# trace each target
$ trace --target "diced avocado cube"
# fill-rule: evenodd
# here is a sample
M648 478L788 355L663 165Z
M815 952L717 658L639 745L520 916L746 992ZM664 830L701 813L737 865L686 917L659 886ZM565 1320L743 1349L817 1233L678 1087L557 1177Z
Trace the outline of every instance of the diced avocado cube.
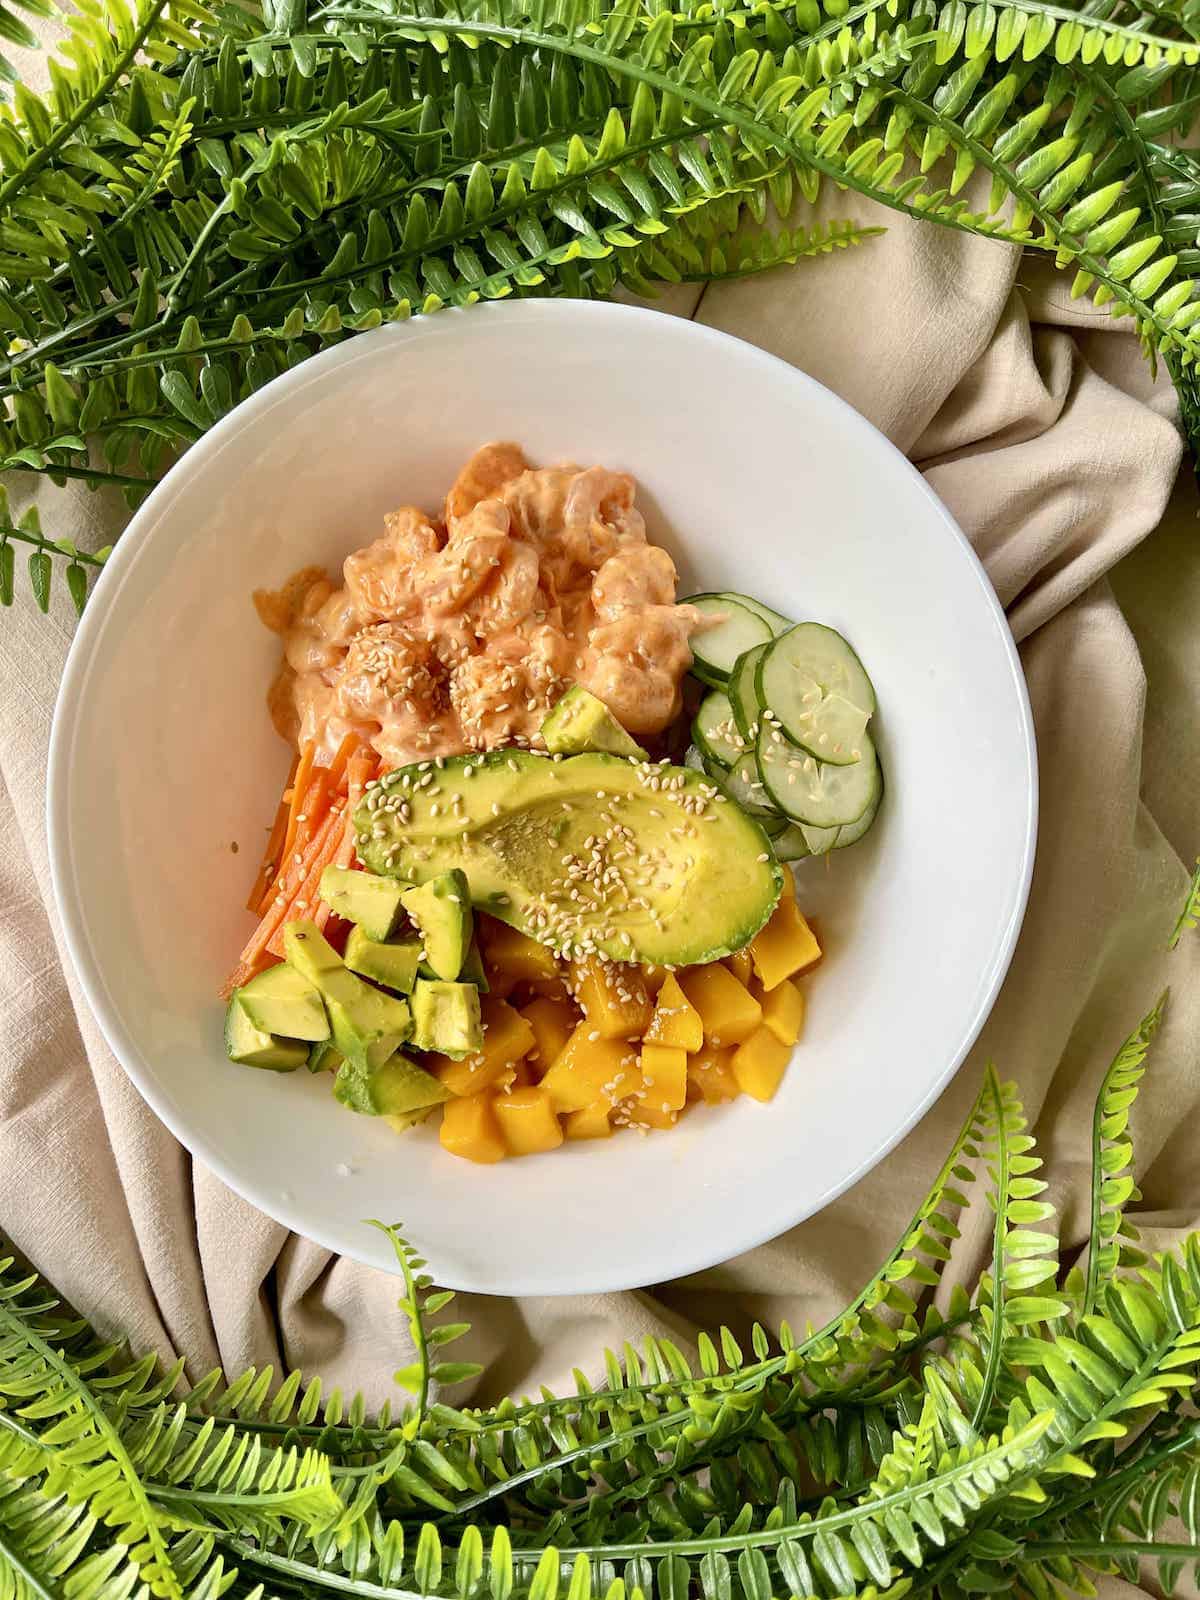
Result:
M238 991L243 1010L252 1023L263 1031L305 1041L328 1040L330 1029L320 992L303 974L286 962L260 972Z
M240 994L235 992L227 1009L225 1025L225 1047L229 1059L234 1062L272 1071L283 1072L295 1070L307 1059L308 1049L300 1041L281 1037L259 1028L251 1021L242 1004Z
M339 1071L333 1087L335 1098L351 1109L365 1115L397 1116L436 1105L447 1099L450 1095L438 1079L397 1050L380 1063L364 1071L348 1060Z
M435 1051L454 1057L460 1057L483 1048L483 1035L479 993L473 984L417 979L412 995L413 1031L412 1043L418 1050Z
M459 975L459 981L473 984L481 994L489 993L490 989L477 940L473 938Z
M647 752L636 743L604 703L581 685L573 684L544 718L540 731L548 753L569 755L590 752L601 752L633 758L646 759Z
M464 872L454 868L418 887L402 891L402 904L421 935L425 959L437 979L453 981L458 978L471 941L473 926L468 884Z
M317 928L311 922L295 921L285 926L285 948L290 962L316 985L324 999L335 1046L348 1060L364 1070L380 1064L411 1032L411 1015L406 1001L384 994L350 971Z
M406 994L412 991L422 950L419 941L412 939L394 943L385 943L372 939L361 926L354 926L347 940L344 959L347 968L388 988Z
M324 1071L336 1072L344 1059L331 1038L313 1044L309 1050L307 1063L309 1071L314 1073Z
M320 882L320 898L339 916L360 926L370 938L380 941L388 939L395 931L401 919L401 885L394 880L354 869L330 865L323 870Z
M385 1122L395 1131L399 1133L406 1132L427 1119L433 1110L433 1106L425 1106L404 1113L390 1114L384 1114L381 1119Z

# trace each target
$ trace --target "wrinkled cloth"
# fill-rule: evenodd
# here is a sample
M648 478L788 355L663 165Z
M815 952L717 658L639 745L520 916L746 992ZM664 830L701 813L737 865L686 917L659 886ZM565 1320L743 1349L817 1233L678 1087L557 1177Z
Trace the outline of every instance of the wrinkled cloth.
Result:
M838 196L828 211L886 225L888 232L857 249L738 283L672 293L659 304L773 351L846 397L915 461L973 541L1006 608L1028 678L1041 754L1040 841L1029 909L1012 969L976 1050L926 1118L878 1168L823 1213L766 1245L710 1271L644 1292L558 1299L459 1298L473 1331L461 1352L488 1365L479 1398L566 1382L571 1367L596 1368L602 1346L661 1331L686 1344L699 1325L822 1321L843 1305L886 1255L940 1163L991 1059L1018 1081L1046 1158L1068 1260L1085 1239L1092 1098L1104 1066L1168 981L1174 994L1134 1116L1143 1230L1156 1242L1200 1223L1200 1164L1194 1160L1200 1028L1200 937L1165 952L1197 847L1200 723L1193 713L1200 681L1200 567L1193 490L1186 481L1171 500L1182 455L1170 388L1147 371L1130 330L1068 295L1066 281L1011 247L912 221ZM82 1312L141 1346L183 1354L194 1377L216 1364L299 1366L378 1403L389 1395L403 1340L394 1279L318 1248L261 1215L190 1158L156 1120L114 1061L65 966L49 885L42 791L52 708L72 625L61 600L44 620L23 600L0 624L0 794L7 845L0 866L0 1227ZM46 507L46 524L88 546L109 542L123 515L115 501L83 492ZM991 1227L981 1207L963 1231L949 1273L970 1284L985 1261Z

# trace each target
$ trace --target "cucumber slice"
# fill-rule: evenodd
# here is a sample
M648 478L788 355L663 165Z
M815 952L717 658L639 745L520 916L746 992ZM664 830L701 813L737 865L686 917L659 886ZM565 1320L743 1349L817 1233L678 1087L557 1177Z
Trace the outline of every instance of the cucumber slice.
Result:
M877 795L881 779L873 744L865 733L861 742L861 759L846 767L822 762L786 740L774 726L764 723L756 747L757 762L767 800L794 820L811 827L825 829L857 821Z
M692 729L693 740L702 754L726 769L731 767L752 748L752 743L744 739L737 726L729 697L722 690L714 690L708 694L700 704Z
M745 755L727 772L715 770L711 764L708 768L709 775L719 782L732 799L745 811L757 818L770 817L776 814L777 809L768 798L761 780L755 755L751 752Z
M762 708L757 686L760 664L770 647L770 641L752 647L737 659L731 672L727 685L727 694L738 731L748 745L752 745L757 733L757 726Z
M737 657L759 643L769 642L772 637L770 625L761 617L743 605L739 597L726 594L705 594L692 597L686 602L705 615L721 616L723 620L703 633L695 634L690 641L694 675L712 687L723 688Z
M791 629L795 625L792 621L747 595L735 596L742 605L762 618L772 630L772 634L777 637Z
M836 847L842 831L840 826L824 828L800 823L800 830L812 855L819 855L827 853Z
M866 834L874 823L883 794L883 782L882 767L880 767L878 788L874 798L868 805L862 816L854 822L839 828L836 849L844 848L856 842Z
M783 816L774 813L761 819L761 825L768 838L774 840L782 836L793 825Z
M772 840L772 846L779 861L784 862L800 860L811 854L804 831L798 824L788 823L783 832Z
M829 765L850 765L858 760L867 723L876 706L874 690L856 654L837 631L815 623L802 623L777 639L761 660L757 689L761 701L771 711L791 742Z

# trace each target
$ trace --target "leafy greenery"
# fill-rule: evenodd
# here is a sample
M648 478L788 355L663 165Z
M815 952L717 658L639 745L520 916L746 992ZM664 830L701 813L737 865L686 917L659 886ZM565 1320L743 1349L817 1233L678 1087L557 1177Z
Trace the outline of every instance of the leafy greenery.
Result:
M460 1410L440 1390L478 1370L440 1357L466 1329L444 1318L453 1296L433 1288L423 1262L392 1227L415 1358L396 1378L412 1397L394 1418L292 1374L279 1386L270 1368L227 1381L215 1371L180 1398L181 1373L102 1341L11 1259L0 1266L0 1596L7 1600L119 1600L126 1596L442 1596L468 1600L768 1600L769 1596L833 1597L1091 1594L1096 1573L1136 1574L1150 1559L1165 1590L1200 1565L1200 1425L1194 1418L1200 1343L1200 1235L1153 1259L1132 1251L1124 1204L1135 1195L1127 1121L1164 1002L1160 1000L1119 1051L1101 1086L1095 1121L1091 1253L1086 1270L1059 1275L1053 1210L1015 1090L989 1073L942 1169L895 1250L842 1313L820 1329L750 1329L748 1352L728 1328L700 1338L694 1362L666 1339L608 1354L602 1386L576 1372L576 1393ZM972 1187L985 1178L995 1221L993 1259L975 1294L937 1292Z
M135 505L169 460L247 394L320 348L388 320L510 295L589 295L742 275L860 242L872 231L847 222L778 228L775 220L831 182L913 216L1043 250L1075 270L1075 291L1134 319L1148 355L1171 368L1193 439L1200 437L1200 398L1193 373L1200 342L1200 159L1173 142L1198 105L1200 26L1194 0L782 0L270 0L260 15L229 0L86 0L71 14L43 96L18 81L0 115L0 364L0 469L121 488ZM0 517L0 601L12 596L18 544L40 605L58 568L80 607L98 561ZM0 3L0 36L29 43L20 9ZM47 0L14 0L26 13L48 14Z

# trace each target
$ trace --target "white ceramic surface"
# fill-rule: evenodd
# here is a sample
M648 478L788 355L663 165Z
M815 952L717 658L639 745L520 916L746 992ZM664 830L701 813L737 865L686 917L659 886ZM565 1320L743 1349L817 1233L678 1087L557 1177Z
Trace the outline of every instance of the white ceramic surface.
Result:
M74 642L56 714L48 789L54 885L71 954L105 1035L147 1101L193 1154L269 1215L333 1249L390 1268L387 1244L362 1218L401 1219L441 1283L490 1293L572 1293L644 1285L698 1270L755 1246L820 1209L880 1159L935 1099L969 1049L1003 980L1024 911L1035 843L1035 744L1020 666L999 606L969 545L916 472L867 422L813 380L742 342L669 316L606 304L543 301L493 305L388 327L345 343L267 386L198 442L141 508L104 573ZM876 682L887 792L879 823L863 844L798 868L799 901L819 918L829 954L809 983L806 1034L774 1103L694 1109L676 1132L570 1146L552 1155L475 1168L445 1156L429 1128L406 1138L333 1104L327 1078L254 1072L224 1059L217 988L251 927L241 902L288 762L262 701L279 647L256 620L249 593L312 561L330 566L378 533L384 512L406 501L433 507L470 451L497 436L521 440L533 462L596 461L634 472L653 534L673 552L686 591L744 589L794 617L822 619L847 632Z

